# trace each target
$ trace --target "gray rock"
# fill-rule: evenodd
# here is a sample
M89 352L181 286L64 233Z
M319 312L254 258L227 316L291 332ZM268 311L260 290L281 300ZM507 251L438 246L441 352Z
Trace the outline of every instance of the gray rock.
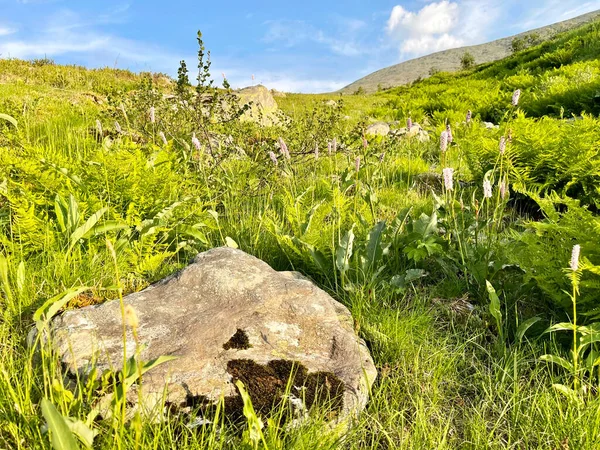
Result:
M336 101L332 100L329 100L324 102L324 104L327 106L334 107L338 106L338 103Z
M421 142L426 142L430 140L430 136L418 123L414 123L411 127L410 130L405 127L397 129L392 131L393 136L399 138L415 138Z
M287 97L286 93L273 89L271 89L271 93L273 96L274 97L278 97L283 98Z
M241 118L243 120L256 122L264 126L269 126L277 124L279 120L277 116L278 106L271 92L265 86L259 85L239 89L235 94L240 98L240 105L252 104L250 108Z
M126 296L123 302L133 308L139 320L139 342L142 346L141 359L147 361L163 355L178 358L153 368L143 376L143 396L142 411L156 411L164 397L169 404L184 409L193 406L213 404L224 395L226 412L233 414L241 410L241 401L234 383L240 379L249 391L257 411L267 414L274 400L280 397L292 372L294 376L290 399L304 408L322 400L315 392L324 392L329 395L336 420L351 417L363 409L377 374L373 361L363 341L356 336L350 311L307 279L294 273L275 271L264 262L239 250L228 248L216 248L198 255L191 264L180 272L139 292ZM123 367L123 325L119 300L103 304L67 312L53 320L51 329L54 347L71 374L87 375L94 364L98 371ZM134 354L137 345L128 327L126 351L129 356Z
M499 125L496 125L490 122L482 122L482 125L487 129L499 129Z
M387 136L390 132L390 126L385 122L377 122L373 124L372 124L367 127L366 132L367 135L376 136Z

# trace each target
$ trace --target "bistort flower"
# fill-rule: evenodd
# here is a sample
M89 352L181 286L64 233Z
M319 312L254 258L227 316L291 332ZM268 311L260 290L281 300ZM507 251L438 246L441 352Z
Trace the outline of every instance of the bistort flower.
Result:
M160 131L159 133L159 137L160 137L164 145L167 145L168 143L167 139L163 131Z
M192 143L195 149L199 151L201 149L201 145L200 142L196 136L195 132L192 137Z
M579 244L575 245L572 250L572 254L570 263L570 267L573 272L577 271L579 267L579 263L580 253L581 248Z
M518 104L521 92L518 88L517 90L514 91L512 98L512 104L513 106L517 106Z
M485 179L483 183L483 190L484 198L492 198L492 188L491 183L489 179Z
M454 169L452 168L444 168L443 171L443 175L444 185L446 190L451 191L453 190L453 175Z
M442 153L447 151L448 143L448 135L447 131L443 131L440 136L440 150Z

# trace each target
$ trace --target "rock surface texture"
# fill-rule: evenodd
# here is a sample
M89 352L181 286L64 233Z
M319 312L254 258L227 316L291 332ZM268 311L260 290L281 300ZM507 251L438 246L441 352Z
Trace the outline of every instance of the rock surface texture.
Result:
M366 129L366 133L367 135L376 136L387 136L390 132L390 125L385 122L376 122L376 123L369 125Z
M242 116L242 120L252 121L264 126L269 126L277 124L279 120L277 116L278 106L271 91L261 85L256 85L235 91L235 94L239 97L241 105L251 104L250 109Z
M429 134L418 123L414 123L409 130L405 127L394 130L390 133L395 137L400 138L415 138L421 142L426 142L430 140Z
M348 310L308 280L295 273L275 271L264 262L239 250L228 248L217 248L198 255L191 264L180 272L142 291L125 297L124 304L133 306L139 320L139 342L144 346L140 356L145 362L165 354L178 358L153 368L143 378L144 409L160 405L164 393L168 403L176 407L209 406L224 395L226 410L234 414L242 405L235 383L239 379L246 386L258 411L265 414L282 395L289 379L293 380L290 398L303 409L326 400L335 418L339 420L364 408L377 373L367 348L354 332L352 318ZM94 362L98 370L121 367L123 358L123 325L119 300L68 312L55 319L52 326L53 344L71 373L87 374ZM127 339L127 355L134 355L135 342L129 329Z

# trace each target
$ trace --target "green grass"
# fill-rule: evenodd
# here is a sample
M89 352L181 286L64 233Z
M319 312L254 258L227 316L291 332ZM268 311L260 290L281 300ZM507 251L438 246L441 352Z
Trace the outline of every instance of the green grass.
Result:
M573 244L582 244L581 287L578 324L596 328L600 230L597 158L600 124L594 98L587 95L596 87L596 77L582 78L575 88L571 80L573 73L596 73L597 24L559 36L556 40L468 74L446 75L401 89L370 96L344 96L340 108L323 104L339 96L290 95L276 100L288 118L276 127L262 128L234 121L223 124L200 120L191 110L176 112L160 93L171 88L163 79L107 70L96 71L0 59L0 111L18 120L18 129L6 121L0 121L0 306L0 449L52 448L41 401L48 398L62 416L77 418L98 432L93 448L176 448L363 449L422 448L596 449L600 438L600 406L597 365L574 374L584 387L566 396L552 385L574 386L572 374L540 359L545 353L569 358L570 336L543 332L553 322L571 320L570 281L565 272ZM114 383L67 385L57 360L46 347L37 355L26 343L36 312L47 300L73 288L88 287L64 306L69 309L95 304L140 290L183 267L196 253L232 242L279 270L299 270L351 309L357 330L372 352L379 374L365 412L345 430L331 430L325 423L327 411L312 411L312 421L294 430L268 420L256 440L246 427L257 419L249 414L246 426L221 420L193 430L186 427L194 417L173 415L159 424L139 417L126 422L119 418L124 403L115 402L112 417L89 417L101 396L114 393ZM362 143L365 124L376 119L405 121L409 114L432 135L430 142L373 137ZM204 137L207 128L215 139L232 136L212 152L191 150L191 133ZM449 122L455 137L446 154L440 154L438 136ZM438 178L443 167L455 168L455 190L445 190ZM499 292L498 312L487 297L486 280ZM505 174L510 185L510 197L502 200L497 187ZM284 138L292 154L289 161L279 154L277 138ZM520 107L510 107L510 96L516 87L523 90ZM522 337L518 326L534 316L540 320ZM564 120L556 106L585 117L571 122ZM483 179L493 181L493 198L483 198ZM567 49L571 55L562 65L546 64ZM505 155L498 155L498 139L511 136ZM491 117L501 127L487 131L480 123ZM156 106L157 124L148 123L148 105ZM81 227L97 213L100 219L84 234ZM467 108L473 111L472 124L462 124ZM99 120L107 135L99 140L95 120ZM328 145L335 137L338 152L328 155ZM584 356L593 363L596 341ZM269 150L279 155L277 167L269 160ZM169 138L165 146L157 135L160 130ZM116 133L117 120L125 134Z

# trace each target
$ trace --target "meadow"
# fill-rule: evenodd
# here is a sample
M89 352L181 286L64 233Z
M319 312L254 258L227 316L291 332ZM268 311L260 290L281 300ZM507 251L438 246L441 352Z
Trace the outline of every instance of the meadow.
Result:
M428 79L370 95L288 95L277 100L281 109L278 125L263 127L243 120L228 85L215 89L200 39L198 86L191 86L184 66L175 81L162 75L58 66L50 60L0 60L0 271L2 318L0 322L0 449L56 448L359 449L431 448L597 449L600 444L600 303L600 157L600 22L594 22L492 63L454 74L439 73ZM327 411L311 411L312 420L295 429L283 426L280 415L260 419L248 407L244 423L231 423L217 410L211 424L190 428L191 417L174 414L163 422L124 417L123 386L136 380L123 371L93 380L68 381L45 340L31 337L31 329L42 331L59 311L99 303L138 291L185 266L196 253L222 245L235 246L266 261L277 270L298 270L351 309L359 335L367 342L380 373L365 411L346 431L332 430L326 426ZM392 129L419 122L431 140L365 135L366 126L377 119L393 122ZM106 393L113 397L111 417L98 416L97 400Z

